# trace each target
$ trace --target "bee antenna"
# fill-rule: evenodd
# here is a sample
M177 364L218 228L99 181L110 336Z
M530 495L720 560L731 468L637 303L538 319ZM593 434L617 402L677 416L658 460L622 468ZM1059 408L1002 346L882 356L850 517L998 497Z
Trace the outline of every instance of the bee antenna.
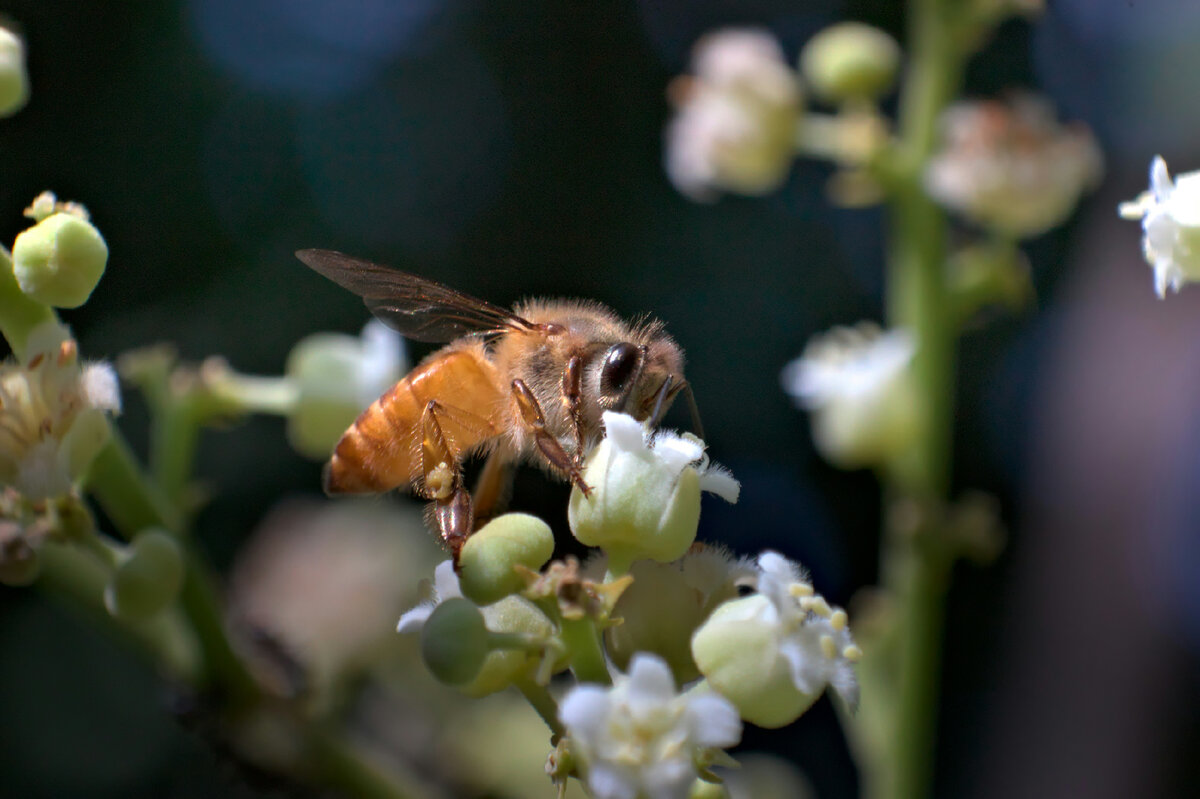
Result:
M701 421L699 409L689 382L684 380L682 385L682 389L686 396L694 433L699 439L704 439L703 425Z
M650 416L651 424L656 426L660 419L660 415L665 399L670 394L669 390L675 375L668 374L657 393L655 404L652 412Z

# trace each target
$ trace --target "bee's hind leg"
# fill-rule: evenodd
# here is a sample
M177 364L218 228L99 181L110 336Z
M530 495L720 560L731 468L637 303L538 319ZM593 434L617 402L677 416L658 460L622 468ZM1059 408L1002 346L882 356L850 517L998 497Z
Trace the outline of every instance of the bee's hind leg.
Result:
M456 566L462 545L473 531L473 504L470 494L464 486L461 464L451 447L438 420L438 413L443 410L437 401L430 401L423 411L421 420L422 442L423 495L434 502L432 515L445 545L450 549Z

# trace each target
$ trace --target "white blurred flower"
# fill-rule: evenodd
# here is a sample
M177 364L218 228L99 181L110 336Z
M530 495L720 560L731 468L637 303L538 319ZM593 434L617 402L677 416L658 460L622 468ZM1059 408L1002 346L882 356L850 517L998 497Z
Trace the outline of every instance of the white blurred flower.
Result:
M1021 94L1010 101L967 101L954 104L943 113L941 124L942 146L930 161L925 174L925 188L936 201L976 223L1017 238L1033 237L1063 223L1076 207L1082 194L1098 182L1103 170L1102 155L1090 131L1080 123L1064 127L1056 121L1051 107L1044 100Z
M35 328L28 337L25 359L19 364L11 361L0 364L0 483L13 486L24 498L34 501L63 496L86 474L86 470L110 436L108 416L121 410L117 376L110 364L102 363L80 365L76 344L65 327L49 321Z
M720 191L761 196L779 186L785 178L795 152L795 139L802 108L800 83L774 38L763 30L726 29L705 36L695 45L692 64L695 76L679 78L671 86L671 96L678 112L666 131L666 171L678 191L696 200L713 200Z
M709 750L729 747L740 741L741 723L735 708L725 698L713 693L677 694L670 668L656 656L643 653L634 656L627 675L617 675L611 688L588 684L575 687L562 700L559 715L570 737L572 750L586 766L586 783L595 799L636 799L640 797L671 799L686 797L698 773L698 765L708 762Z
M297 400L288 420L288 437L294 448L303 454L318 458L328 457L339 438L360 413L399 379L407 367L403 339L379 320L372 320L364 328L360 337L337 333L319 333L308 336L295 345L288 357L285 372L296 388Z
M576 487L572 491L568 508L568 519L572 532L582 544L601 547L608 554L610 568L622 573L633 560L647 558L666 563L682 556L695 540L700 509L700 491L709 491L732 503L737 501L740 485L727 470L710 462L704 452L704 443L694 436L680 436L669 431L650 432L646 425L625 414L604 412L605 439L591 452L582 478L593 490L588 498Z
M898 329L882 332L874 325L863 323L851 328L837 328L810 341L801 357L789 363L782 371L781 378L784 389L800 407L811 412L814 442L824 457L842 468L874 466L903 451L912 439L916 425L916 402L908 368L915 351L915 342L906 330Z
M758 594L723 603L696 633L691 644L696 664L711 686L735 704L744 719L765 727L779 727L796 720L829 685L851 709L858 703L858 686L853 664L862 656L850 635L846 612L832 607L814 591L797 565L770 551L759 557Z
M1177 293L1184 283L1200 280L1200 170L1183 174L1172 181L1163 157L1156 156L1150 168L1150 190L1141 194L1136 200L1121 204L1118 211L1123 218L1143 220L1143 255L1153 268L1156 294L1163 299L1168 288Z
M434 569L434 579L431 596L402 615L396 628L399 633L412 633L419 632L433 611L440 603L452 598L459 598L463 596L460 588L458 576L454 572L452 560L444 560Z

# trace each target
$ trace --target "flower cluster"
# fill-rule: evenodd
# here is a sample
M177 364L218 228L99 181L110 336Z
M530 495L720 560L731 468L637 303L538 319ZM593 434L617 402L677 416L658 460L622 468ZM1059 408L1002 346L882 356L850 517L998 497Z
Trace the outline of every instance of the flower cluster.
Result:
M88 466L109 437L109 416L121 409L116 373L108 363L80 364L77 346L66 329L56 323L47 323L34 329L27 339L24 358L19 363L10 361L0 365L0 482L15 488L26 499L34 502L65 495L85 476Z
M977 224L1015 238L1033 237L1062 223L1074 209L1083 193L1098 182L1102 169L1102 155L1091 133L1083 125L1059 126L1049 104L1027 95L1017 95L1009 101L965 101L948 108L941 118L942 146L926 168L925 185L931 197Z
M520 513L497 517L467 539L457 559L437 566L432 596L400 617L398 630L419 635L426 664L438 678L476 696L516 684L526 694L544 692L551 674L570 668L578 682L564 694L551 721L565 734L550 770L558 781L574 775L585 781L592 796L616 799L683 797L715 777L709 767L729 760L722 750L739 742L742 719L769 727L794 721L829 684L851 705L857 701L853 662L858 656L844 612L832 608L801 580L799 568L771 552L752 562L695 542L702 490L733 502L740 486L726 470L708 461L699 438L663 431L651 432L645 424L623 414L604 413L605 437L589 454L582 473L591 491L572 490L568 521L578 542L598 548L601 556L582 570L575 561L550 561L554 539L545 523Z

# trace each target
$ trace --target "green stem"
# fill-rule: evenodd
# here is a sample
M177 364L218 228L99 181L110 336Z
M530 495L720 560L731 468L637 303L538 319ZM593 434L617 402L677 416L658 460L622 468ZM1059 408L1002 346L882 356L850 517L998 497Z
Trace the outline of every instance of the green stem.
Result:
M402 771L401 766L393 759L386 764L378 763L361 747L355 746L340 728L315 723L309 728L308 747L315 769L323 783L337 790L339 794L360 799L448 799L443 793L413 774Z
M0 247L0 331L18 358L23 359L29 332L42 323L53 321L57 318L52 309L30 298L22 292L14 274L10 252L5 247Z
M586 618L573 620L563 618L560 623L560 631L561 637L570 654L571 662L571 669L579 682L598 683L604 685L611 685L611 678L600 641L599 633L593 620Z
M549 692L546 686L539 684L527 677L517 680L514 684L543 720L555 736L562 737L566 733L558 717L558 704Z
M186 538L182 516L166 501L136 462L130 448L115 430L112 439L98 457L90 472L88 487L109 517L127 539L146 527L161 527L173 533L182 540ZM194 627L203 651L204 663L201 686L221 688L222 696L233 710L255 701L261 691L232 649L223 625L223 613L214 578L193 546L187 544L187 573L181 595L181 605Z
M186 398L176 398L167 390L163 399L155 404L151 434L151 443L149 463L156 485L174 507L184 510L185 516L190 505L188 494L190 476L199 434L199 427L192 403Z
M955 0L911 0L908 49L912 57L901 98L897 168L889 202L891 236L889 257L888 304L889 324L909 328L918 343L912 369L919 396L921 435L908 459L889 474L890 494L914 499L920 507L941 507L949 488L952 451L956 324L946 279L947 223L944 215L923 191L922 174L936 144L938 117L959 88L965 51L956 39ZM931 793L941 655L941 631L951 562L936 530L924 530L914 535L890 535L885 539L883 579L897 598L900 647L897 657L897 694L884 779L875 786L886 799L922 799Z
M39 552L42 568L38 585L87 615L94 622L134 645L175 679L193 685L199 678L202 666L196 640L184 620L178 613L168 610L145 622L133 624L118 621L109 614L103 604L103 594L112 572L85 552L71 546L46 543Z
M120 533L127 539L147 527L161 527L176 534L182 534L183 519L143 472L127 442L114 430L112 437L90 467L86 489L97 501Z

